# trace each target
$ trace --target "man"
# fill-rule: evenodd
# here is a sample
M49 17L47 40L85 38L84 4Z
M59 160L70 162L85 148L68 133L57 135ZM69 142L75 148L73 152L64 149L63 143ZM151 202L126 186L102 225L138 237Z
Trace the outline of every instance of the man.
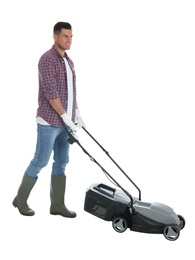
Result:
M66 182L65 167L69 160L69 146L67 129L75 133L76 131L76 126L83 127L84 123L81 117L77 106L76 93L76 79L73 62L68 56L66 51L70 49L72 41L72 28L70 24L66 22L58 22L54 27L54 44L51 49L43 54L40 59L38 64L39 76L39 91L38 95L37 124L37 142L34 156L26 170L16 196L13 201L13 205L18 208L19 211L22 215L31 216L36 213L28 206L27 201L31 191L37 181L39 171L48 164L52 152L53 150L53 162L51 176L50 199L51 199L50 214L73 218L76 217L76 213L71 211L65 206L64 201L66 186Z

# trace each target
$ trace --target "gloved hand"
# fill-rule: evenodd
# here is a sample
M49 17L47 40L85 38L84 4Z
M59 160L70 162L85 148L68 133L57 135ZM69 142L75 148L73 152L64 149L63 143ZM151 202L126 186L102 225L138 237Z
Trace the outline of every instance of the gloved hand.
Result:
M66 113L65 113L61 115L61 117L65 124L70 130L71 131L74 133L76 132L76 128L74 124L71 120Z
M80 117L80 113L79 109L76 109L76 113L75 122L76 126L79 128L85 127L85 124L81 116Z

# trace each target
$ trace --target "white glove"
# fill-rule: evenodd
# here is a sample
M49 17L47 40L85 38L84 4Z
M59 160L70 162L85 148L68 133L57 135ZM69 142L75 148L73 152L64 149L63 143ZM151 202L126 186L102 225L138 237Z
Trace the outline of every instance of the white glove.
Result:
M71 120L66 113L65 113L61 115L61 117L67 127L70 128L70 129L73 133L76 132L76 128L74 124Z
M81 116L80 117L80 113L79 109L76 109L76 113L75 122L76 126L79 128L85 127L85 124Z

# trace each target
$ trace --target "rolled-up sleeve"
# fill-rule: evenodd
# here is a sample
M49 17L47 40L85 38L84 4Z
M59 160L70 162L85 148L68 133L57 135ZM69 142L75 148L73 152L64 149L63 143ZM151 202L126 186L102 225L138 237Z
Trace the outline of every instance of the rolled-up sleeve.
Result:
M39 78L41 86L45 96L48 100L51 100L59 97L59 92L58 94L57 86L56 69L53 60L46 56L45 56L41 58L39 64Z

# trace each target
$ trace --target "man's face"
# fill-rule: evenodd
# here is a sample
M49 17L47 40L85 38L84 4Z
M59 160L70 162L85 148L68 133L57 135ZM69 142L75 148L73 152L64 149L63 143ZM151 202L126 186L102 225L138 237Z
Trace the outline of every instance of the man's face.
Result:
M55 44L58 48L64 51L69 50L72 42L72 30L66 29L61 29L61 31L59 35L54 34L54 38Z

